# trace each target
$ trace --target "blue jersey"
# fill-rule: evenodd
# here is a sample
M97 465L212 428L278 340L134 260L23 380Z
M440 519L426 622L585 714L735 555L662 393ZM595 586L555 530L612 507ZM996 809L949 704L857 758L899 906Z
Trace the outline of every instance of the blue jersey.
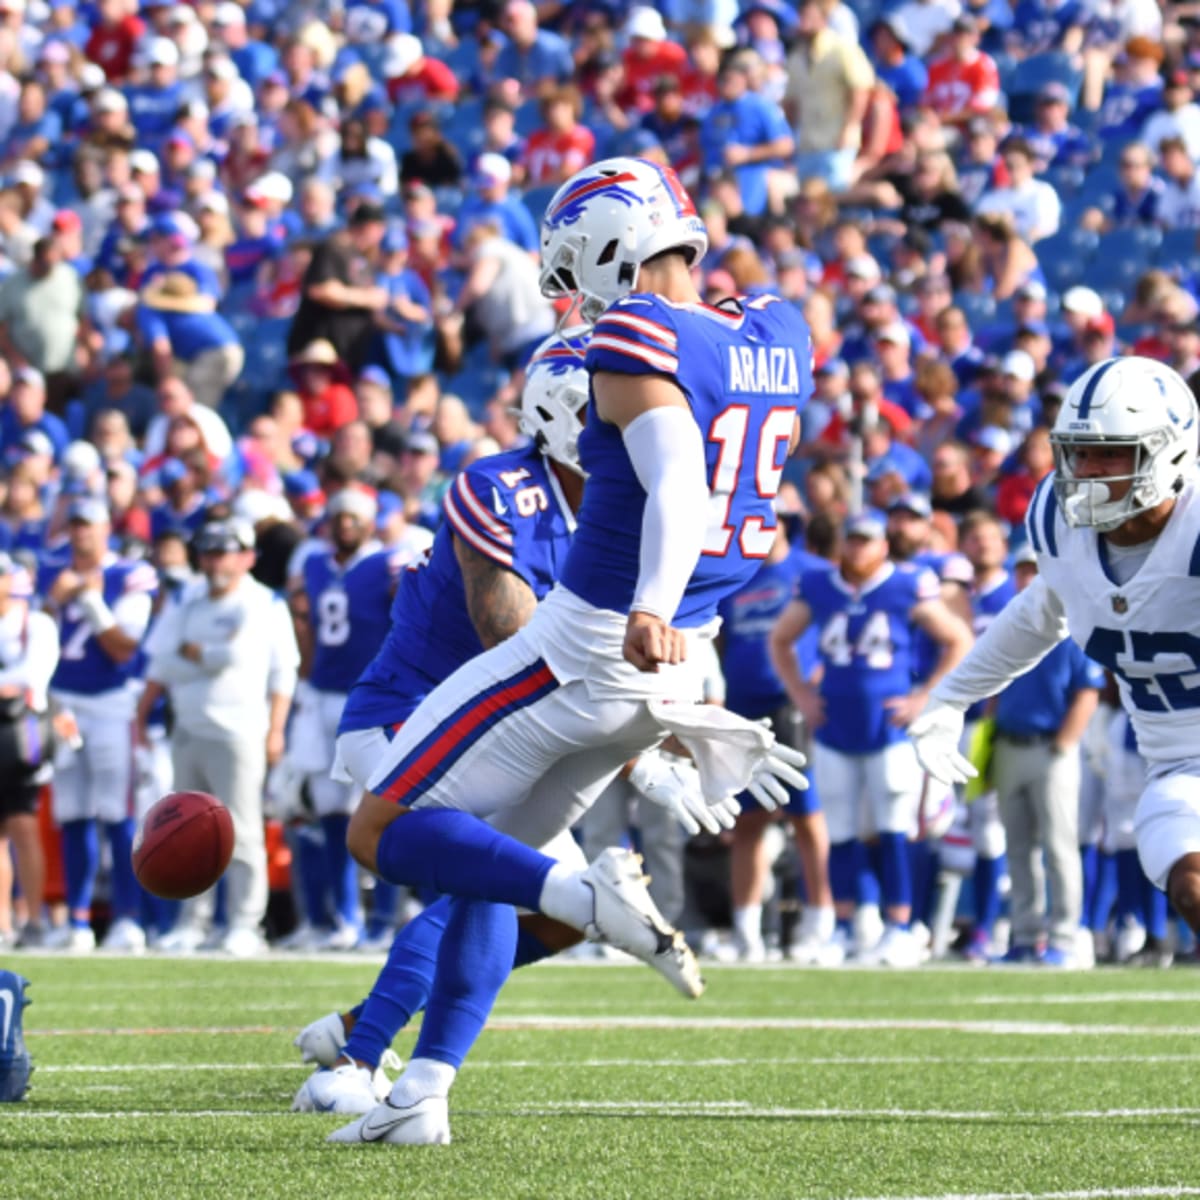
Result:
M939 597L937 576L925 568L888 562L862 588L853 588L838 571L811 571L801 574L796 595L808 605L819 633L819 648L824 671L819 690L825 705L825 721L813 734L818 742L845 754L874 753L906 737L905 731L892 724L884 701L907 695L912 689L917 628L910 617L914 606Z
M973 569L966 557L957 552L922 551L915 555L911 561L912 566L931 570L940 583L955 583L969 588L973 577ZM922 630L917 630L915 636L914 668L914 682L922 682L930 678L937 666L941 653L941 647Z
M654 295L634 294L613 305L598 322L585 359L589 372L666 376L681 389L704 438L709 485L717 512L672 624L686 629L711 621L722 598L747 584L772 549L776 526L773 502L779 486L796 415L811 394L811 345L807 323L793 306L766 295L733 310L674 304ZM598 418L593 399L578 445L588 480L578 527L562 576L564 586L595 607L628 614L638 578L645 496L617 427Z
M755 719L768 716L787 701L786 692L770 660L768 641L771 629L793 596L798 578L806 570L832 570L832 565L802 549L796 549L782 561L764 565L746 586L723 600L718 610L723 620L722 631L723 646L722 665L726 683L726 707L739 715ZM818 661L817 630L810 626L798 641L796 648L802 677L809 680Z
M396 551L354 556L345 566L337 563L332 549L309 555L303 563L303 579L314 637L314 655L309 680L314 689L335 693L347 694L381 646L387 631L391 596L401 569Z
M112 659L101 646L79 607L72 601L56 613L60 644L59 664L49 684L52 690L84 695L96 695L120 689L138 672L138 656L123 664ZM124 597L142 594L152 597L157 589L157 573L148 562L123 559L112 556L102 566L102 594L107 605L114 610ZM49 556L38 566L37 593L44 598L63 570L71 566L69 554Z
M469 615L463 581L453 542L455 535L473 550L519 576L540 600L549 592L561 568L571 536L573 518L547 461L534 447L528 446L476 461L455 480L444 499L445 519L426 558L403 572L391 608L391 624L385 641L349 694L338 732L389 726L406 718L429 691L484 649Z

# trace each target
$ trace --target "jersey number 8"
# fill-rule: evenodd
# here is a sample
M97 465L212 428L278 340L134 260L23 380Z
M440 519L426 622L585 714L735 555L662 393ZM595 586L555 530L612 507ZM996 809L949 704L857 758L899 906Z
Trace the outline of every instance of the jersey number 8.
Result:
M349 609L347 594L340 589L328 589L318 597L317 612L318 617L317 634L318 642L324 646L340 646L348 640L350 634Z

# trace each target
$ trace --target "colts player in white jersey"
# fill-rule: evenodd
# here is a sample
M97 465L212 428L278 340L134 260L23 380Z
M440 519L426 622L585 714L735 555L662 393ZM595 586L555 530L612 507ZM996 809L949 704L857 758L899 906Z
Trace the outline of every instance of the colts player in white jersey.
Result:
M1138 357L1108 359L1092 367L1071 386L1051 434L1056 468L1034 493L1025 520L1037 558L1040 576L995 617L968 657L935 688L930 707L909 727L922 763L933 776L960 783L976 773L957 750L964 709L973 701L993 695L1036 663L1061 640L1070 635L1093 660L1112 670L1148 771L1133 823L1144 873L1166 894L1193 931L1200 931L1200 757L1195 750L1196 718L1200 705L1200 486L1197 475L1198 421L1196 401L1182 377L1160 362Z
M593 165L564 184L549 204L542 231L542 289L566 298L595 332L585 359L592 394L578 449L587 480L575 534L558 584L520 632L466 665L435 689L396 734L351 822L350 846L360 861L391 882L433 886L453 897L438 951L437 972L413 1057L384 1102L332 1138L343 1142L446 1143L450 1138L446 1095L513 963L517 931L515 906L543 913L649 961L688 996L703 990L694 957L650 901L636 857L612 848L581 873L532 850L575 822L627 761L676 731L696 747L706 799L719 804L748 784L766 790L768 804L787 798L779 777L803 787L797 760L760 727L698 704L701 679L690 651L715 630L716 605L753 575L776 537L773 500L810 386L811 338L798 310L769 296L717 309L702 304L690 272L707 250L706 229L672 171L638 159L616 159ZM480 819L502 814L522 840L503 835Z

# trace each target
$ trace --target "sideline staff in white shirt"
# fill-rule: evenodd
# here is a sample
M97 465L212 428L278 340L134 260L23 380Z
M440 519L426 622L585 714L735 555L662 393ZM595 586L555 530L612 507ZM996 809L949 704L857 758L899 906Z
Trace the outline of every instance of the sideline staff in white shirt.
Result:
M149 661L146 686L138 710L139 734L156 699L164 690L169 694L175 718L172 752L175 788L205 790L226 804L234 821L234 856L226 875L229 929L218 945L234 955L252 955L263 946L258 927L266 911L268 892L261 792L266 769L283 755L285 724L296 683L299 655L286 604L248 575L255 559L253 530L242 521L231 519L207 523L196 535L194 545L203 577L166 608L148 640ZM169 936L173 948L190 949L199 945L212 912L212 893L187 903L181 927Z

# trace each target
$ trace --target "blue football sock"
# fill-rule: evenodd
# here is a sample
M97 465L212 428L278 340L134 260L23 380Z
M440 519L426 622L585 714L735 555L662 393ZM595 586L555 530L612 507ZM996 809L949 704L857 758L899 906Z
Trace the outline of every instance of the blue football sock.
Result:
M1081 924L1086 928L1092 929L1091 922L1099 875L1099 845L1094 843L1080 846L1082 876L1082 897Z
M882 894L884 908L911 906L913 897L907 834L898 832L879 833Z
M1117 891L1117 872L1115 855L1100 852L1098 863L1098 874L1091 926L1094 930L1103 930L1107 928L1116 901Z
M936 885L938 858L932 843L924 839L908 842L908 850L913 901L912 919L932 928L932 914L936 896Z
M346 1056L377 1068L383 1053L416 1012L424 1008L433 984L439 949L451 910L449 898L444 898L425 910L398 933L393 941L387 960L367 998L356 1015L356 1022L343 1051Z
M552 956L557 951L552 951L538 938L528 931L525 927L518 923L518 930L516 947L513 964L514 969L526 966Z
M1117 893L1116 912L1118 922L1133 920L1141 925L1143 917L1143 898L1142 883L1144 877L1136 848L1117 850L1115 857L1116 863Z
M544 880L556 861L491 828L477 817L459 810L435 808L410 811L395 819L383 831L376 850L376 873L392 883L433 888L446 895L537 910ZM511 956L504 966L511 967Z
M517 914L509 903L493 903L456 897L451 900L449 918L442 939L434 982L412 1058L429 1058L458 1068L484 1027L498 993L511 972L517 940Z
M879 906L881 902L881 844L877 841L869 844L855 841L856 851L856 899L858 904Z
M141 889L133 872L132 859L132 844L136 823L132 817L116 823L106 823L105 827L112 858L111 905L114 918L129 918L137 921L140 908Z
M307 824L289 826L285 835L293 855L293 871L302 908L304 921L315 928L327 927L330 923L326 891L325 858L324 839L319 825Z
M90 819L66 822L62 826L62 849L67 903L71 922L75 926L88 925L87 917L81 914L90 913L93 891L99 864L99 843L96 822Z
M1007 870L1006 855L993 858L977 854L973 880L973 891L976 928L991 937L1001 908L1000 882Z
M333 898L335 912L341 925L359 926L361 919L358 891L358 868L347 847L346 837L350 819L348 815L336 814L321 817L320 822L324 836L324 855L325 877Z
M854 841L831 844L829 859L829 872L831 889L835 902L854 903L857 897L857 873L858 843Z
M379 937L396 922L399 899L401 888L376 877L372 892L370 912L366 927L367 935L370 939Z
M1161 891L1143 874L1142 878L1144 923L1148 935L1162 941L1167 936L1168 912L1168 901L1165 893Z

